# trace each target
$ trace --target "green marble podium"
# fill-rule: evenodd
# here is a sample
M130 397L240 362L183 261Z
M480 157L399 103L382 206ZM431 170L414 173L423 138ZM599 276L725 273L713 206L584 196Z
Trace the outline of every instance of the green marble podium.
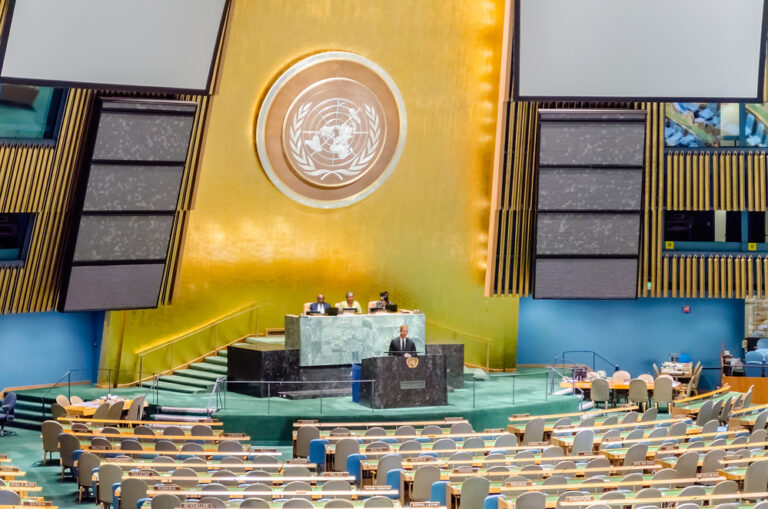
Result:
M425 350L425 314L380 313L376 314L343 315L335 316L307 316L285 315L285 349L300 349L300 366L325 366L361 363L362 359L386 355L391 340L399 335L399 327L404 324L409 326L409 337L414 341L418 352L423 354Z

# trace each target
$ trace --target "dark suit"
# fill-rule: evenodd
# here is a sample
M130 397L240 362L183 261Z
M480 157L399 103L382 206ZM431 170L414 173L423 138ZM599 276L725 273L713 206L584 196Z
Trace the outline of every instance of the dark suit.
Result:
M396 356L403 356L406 352L413 356L417 355L415 343L409 338L405 338L405 348L402 348L401 342L401 338L399 336L392 340L389 346L389 355Z
M329 308L331 307L329 303L324 302L322 303L318 303L316 302L311 304L309 310L310 312L314 312L327 313Z

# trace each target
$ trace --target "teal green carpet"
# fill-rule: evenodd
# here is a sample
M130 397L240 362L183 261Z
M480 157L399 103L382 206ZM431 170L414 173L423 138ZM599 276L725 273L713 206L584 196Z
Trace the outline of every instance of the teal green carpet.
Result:
M225 423L225 431L246 433L251 436L253 445L279 445L284 459L289 459L291 453L290 442L292 424L296 419L309 418L324 420L353 421L377 420L382 421L413 419L437 419L447 416L462 416L468 418L475 429L505 427L511 414L527 412L538 414L577 411L579 401L573 397L548 395L546 389L546 376L541 369L527 369L517 373L523 376L495 375L485 381L465 381L465 388L449 393L447 406L435 407L375 410L356 404L348 397L293 401L279 398L261 399L230 392L226 393L225 407L215 415ZM65 509L73 507L95 507L93 500L80 505L76 502L77 487L73 480L60 481L58 460L41 466L42 451L39 431L17 429L18 435L0 438L0 453L6 454L13 459L13 464L28 472L25 480L33 481L43 486L43 495L54 504ZM205 407L209 400L209 394L181 394L159 391L160 406ZM106 395L107 390L91 386L71 386L71 392L87 400ZM155 397L142 388L129 388L110 391L128 397L146 393L151 404ZM43 396L47 390L22 391L27 398Z
M448 393L448 406L373 410L352 401L351 397L332 397L318 399L290 400L277 397L257 398L232 392L223 393L223 407L214 415L224 422L226 431L246 433L261 444L273 444L290 441L293 422L298 419L313 419L347 421L375 420L384 421L415 419L440 419L447 416L461 416L467 418L475 429L506 427L509 416L516 413L552 413L577 411L579 400L573 397L548 395L545 370L529 368L520 370L515 374L496 374L485 380L466 380L464 388ZM115 389L111 393L129 397L147 393L147 402L161 406L188 407L206 407L210 401L212 407L216 404L207 393L185 394L163 391L149 394L144 388ZM88 386L72 386L71 391L84 399L92 399L106 394L107 390ZM24 396L42 395L43 390L23 391Z
M63 481L60 480L60 469L58 459L58 454L54 454L54 461L49 460L47 465L42 465L42 447L39 431L16 429L17 436L11 435L0 437L0 453L7 455L12 459L12 465L17 467L26 472L26 476L20 480L35 482L43 487L41 495L62 509L79 508L94 508L98 506L92 499L84 500L82 504L77 503L77 483L67 475ZM289 445L278 449L283 453L282 460L290 459L293 451Z

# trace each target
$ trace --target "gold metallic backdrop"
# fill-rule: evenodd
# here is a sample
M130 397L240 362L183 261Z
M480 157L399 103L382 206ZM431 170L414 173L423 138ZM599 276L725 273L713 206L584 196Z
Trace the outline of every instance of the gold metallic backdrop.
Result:
M427 341L459 341L466 344L468 362L485 366L488 343L492 368L512 368L516 348L517 299L485 298L484 286L490 190L496 119L504 1L498 0L467 2L460 0L394 0L374 2L363 0L236 0L232 7L218 82L211 106L194 207L190 214L172 304L155 310L110 313L105 329L102 368L121 367L121 381L135 380L136 352L173 339L251 302L259 303L258 329L282 326L284 313L296 313L320 291L332 303L340 301L348 289L353 291L363 304L386 288L397 305L427 313ZM351 206L333 210L320 210L295 203L272 185L259 164L254 145L254 123L260 102L274 79L293 62L326 49L355 52L377 62L392 76L404 98L408 119L408 134L400 163L386 182L373 195ZM187 359L201 354L190 346Z

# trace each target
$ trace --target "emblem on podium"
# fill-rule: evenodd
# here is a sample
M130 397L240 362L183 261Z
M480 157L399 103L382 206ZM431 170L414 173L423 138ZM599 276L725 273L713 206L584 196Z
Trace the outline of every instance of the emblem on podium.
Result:
M394 169L404 146L406 130L406 114L402 98L394 82L382 68L362 56L344 52L324 52L301 60L284 72L270 89L261 106L256 123L256 145L260 161L273 184L290 198L305 205L322 208L336 208L351 204L367 196L378 188Z
M406 358L406 365L410 368L415 368L419 365L419 361L418 357L413 356L411 357Z

